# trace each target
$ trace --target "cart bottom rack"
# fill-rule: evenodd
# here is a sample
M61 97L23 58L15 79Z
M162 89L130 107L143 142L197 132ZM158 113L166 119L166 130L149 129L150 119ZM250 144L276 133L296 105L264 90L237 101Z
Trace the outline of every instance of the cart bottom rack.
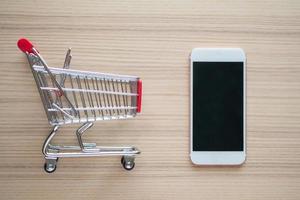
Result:
M44 165L45 172L51 173L56 170L57 163L59 158L66 157L81 157L104 156L121 156L121 163L125 170L132 170L135 165L135 155L140 154L140 151L135 147L130 146L126 147L116 147L100 146L96 146L96 143L83 143L81 137L84 132L85 131L93 126L93 123L87 122L80 127L76 132L77 138L78 138L79 146L63 146L53 145L50 143L58 131L60 126L54 126L50 133L48 137L45 141L42 150L46 161Z

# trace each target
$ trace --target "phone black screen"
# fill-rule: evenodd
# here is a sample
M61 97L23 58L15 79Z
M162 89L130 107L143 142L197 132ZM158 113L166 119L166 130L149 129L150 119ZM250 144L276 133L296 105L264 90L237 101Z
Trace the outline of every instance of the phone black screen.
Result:
M244 89L243 85L244 73L243 62L194 62L193 65L193 151L243 151L243 125L244 121L243 117L244 111L243 107Z

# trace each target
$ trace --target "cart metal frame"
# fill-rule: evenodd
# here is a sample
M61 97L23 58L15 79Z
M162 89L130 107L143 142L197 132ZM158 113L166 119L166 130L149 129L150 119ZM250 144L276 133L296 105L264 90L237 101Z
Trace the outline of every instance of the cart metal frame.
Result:
M129 170L133 169L135 165L135 156L141 152L135 147L131 146L120 147L98 146L95 143L84 143L82 137L85 132L92 127L95 121L107 120L126 119L134 117L141 111L142 83L139 77L133 76L118 75L76 70L69 69L72 56L71 49L68 49L63 68L53 68L48 66L46 62L29 40L22 38L18 41L18 46L26 55L36 83L49 122L53 127L45 141L42 150L45 157L44 170L49 173L56 171L57 163L59 158L72 157L111 156L122 156L121 162L125 170ZM83 124L75 131L79 146L64 146L51 144L52 140L58 132L60 126L68 124L74 124L79 123Z

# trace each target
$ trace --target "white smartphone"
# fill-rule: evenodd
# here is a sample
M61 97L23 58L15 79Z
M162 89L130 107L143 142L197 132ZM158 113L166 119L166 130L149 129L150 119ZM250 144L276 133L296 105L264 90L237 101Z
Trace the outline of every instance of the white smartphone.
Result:
M190 70L190 100L191 98L190 107L190 156L193 163L201 165L240 165L245 162L246 156L246 59L244 51L239 48L196 48L192 50L190 60L191 65Z

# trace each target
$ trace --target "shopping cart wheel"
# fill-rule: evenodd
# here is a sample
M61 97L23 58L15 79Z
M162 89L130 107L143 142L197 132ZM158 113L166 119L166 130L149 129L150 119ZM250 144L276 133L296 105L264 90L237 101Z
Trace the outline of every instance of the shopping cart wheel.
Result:
M123 168L129 171L133 169L135 165L134 158L133 156L122 156L121 161L122 166L123 164Z
M44 170L48 173L52 173L56 170L57 166L57 164L58 158L54 159L46 159L46 161L44 165Z

